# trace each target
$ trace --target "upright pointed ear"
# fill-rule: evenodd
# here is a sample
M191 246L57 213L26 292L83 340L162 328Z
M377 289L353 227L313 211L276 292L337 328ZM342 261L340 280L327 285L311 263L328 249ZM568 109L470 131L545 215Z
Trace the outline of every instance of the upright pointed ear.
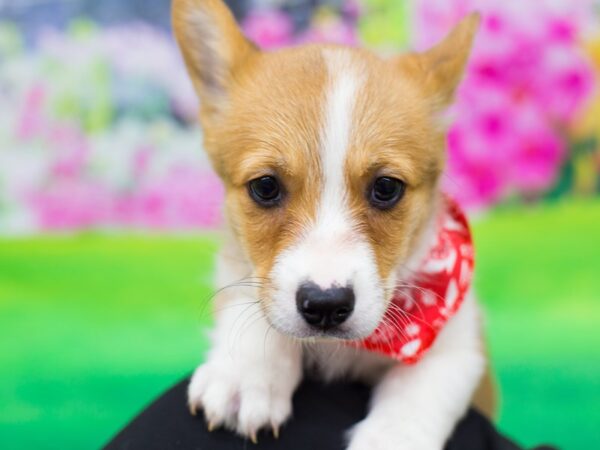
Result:
M244 36L231 13L222 0L172 0L172 19L175 36L180 47L189 73L201 103L201 118L206 119L221 111L227 101L228 92L238 73L253 55L259 52Z
M449 106L453 99L456 90L462 78L465 67L468 60L475 35L479 27L480 19L479 13L471 13L456 26L443 41L424 53L418 53L401 56L398 61L402 70L410 76L416 79L423 87L427 96L431 99L433 111L439 111Z

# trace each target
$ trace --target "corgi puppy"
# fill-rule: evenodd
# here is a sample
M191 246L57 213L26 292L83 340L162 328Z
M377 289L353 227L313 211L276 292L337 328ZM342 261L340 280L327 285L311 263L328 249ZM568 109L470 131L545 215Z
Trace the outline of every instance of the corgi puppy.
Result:
M429 51L383 59L366 50L332 45L311 45L264 53L245 38L222 0L173 0L173 21L175 34L199 99L205 149L224 184L228 237L218 256L216 282L221 289L215 301L216 323L207 360L194 373L189 388L190 411L203 409L209 428L224 426L256 442L258 430L271 429L275 435L292 413L292 395L307 370L329 380L348 376L374 384L370 414L349 432L349 450L440 450L473 399L486 367L478 308L469 287L473 263L468 227L457 207L440 193L440 178L444 169L446 136L441 115L449 106L462 75L480 17L469 15L439 44Z

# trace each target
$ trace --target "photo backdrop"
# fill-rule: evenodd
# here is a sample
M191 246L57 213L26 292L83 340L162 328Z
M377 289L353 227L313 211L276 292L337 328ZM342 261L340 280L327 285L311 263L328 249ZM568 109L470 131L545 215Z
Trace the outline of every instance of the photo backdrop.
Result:
M0 233L5 235L84 230L201 230L219 225L222 189L202 151L200 132L196 124L197 103L168 27L169 1L20 1L0 2ZM248 36L266 50L309 42L327 42L369 46L387 55L410 48L425 49L437 42L466 12L476 9L483 13L483 24L456 105L449 112L449 165L443 181L445 189L471 211L480 212L499 204L546 201L567 195L596 195L600 189L600 99L596 85L600 68L600 35L595 25L600 18L598 4L592 0L518 1L482 0L420 0L406 3L392 0L350 0L321 2L265 1L231 2Z
M157 395L191 372L207 351L206 330L212 322L210 301L219 287L213 277L223 191L202 151L202 135L196 123L197 103L169 30L169 0L0 0L0 401L0 449L99 448ZM475 289L485 312L487 345L501 400L497 427L527 449L546 441L566 450L598 449L600 386L600 297L600 198L600 99L597 80L600 72L600 18L598 0L330 0L229 1L248 36L267 50L305 42L324 41L367 46L387 56L412 48L424 49L436 41L468 10L479 9L484 21L455 107L449 111L449 166L442 183L470 212L477 253Z

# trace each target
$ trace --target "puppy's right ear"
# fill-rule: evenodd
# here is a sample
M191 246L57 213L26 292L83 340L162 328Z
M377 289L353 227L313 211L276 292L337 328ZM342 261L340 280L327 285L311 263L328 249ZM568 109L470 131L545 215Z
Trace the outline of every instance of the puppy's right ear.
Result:
M187 68L201 103L201 120L209 120L223 109L227 102L228 92L238 73L258 50L244 37L231 12L221 0L172 0L172 19L175 36L183 54Z
M472 13L462 19L444 40L429 50L423 53L410 54L401 56L398 60L400 67L408 74L420 83L431 102L432 109L436 111L443 110L448 107L462 78L481 19L479 13Z

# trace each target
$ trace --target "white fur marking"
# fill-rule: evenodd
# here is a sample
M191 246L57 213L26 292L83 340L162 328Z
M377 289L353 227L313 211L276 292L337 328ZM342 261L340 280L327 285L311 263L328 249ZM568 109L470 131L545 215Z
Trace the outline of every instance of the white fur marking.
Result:
M356 299L354 313L339 329L345 338L361 338L371 333L380 321L385 309L384 294L373 251L366 238L358 233L350 215L345 173L347 156L351 145L355 100L363 80L360 66L356 65L348 50L326 49L322 53L329 73L324 99L324 121L321 133L320 157L322 169L323 185L314 221L307 224L301 239L278 256L271 273L274 287L273 306L270 313L272 323L282 331L301 337L313 336L314 330L310 329L298 313L294 299L297 288L306 281L312 281L324 289L336 285L353 287Z
M346 204L347 196L344 175L344 168L349 146L356 93L359 86L358 74L352 69L351 64L346 54L339 50L324 50L323 53L326 60L330 79L329 91L326 98L326 111L321 150L322 173L324 181L323 193L319 207L315 232L331 233L333 229L346 229L350 227Z
M348 243L349 237L353 236L353 225L348 213L348 198L344 172L352 130L355 99L361 83L360 74L345 50L334 50L326 49L322 51L326 63L329 77L329 81L325 99L325 118L322 134L320 153L322 167L323 187L314 226L309 232L308 245L317 247L328 246L327 250L335 252L334 246L345 247ZM353 259L366 255L352 255L353 250L346 255L351 259L341 264L327 264L317 270L311 270L311 280L326 289L334 284L342 285L352 281Z

